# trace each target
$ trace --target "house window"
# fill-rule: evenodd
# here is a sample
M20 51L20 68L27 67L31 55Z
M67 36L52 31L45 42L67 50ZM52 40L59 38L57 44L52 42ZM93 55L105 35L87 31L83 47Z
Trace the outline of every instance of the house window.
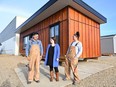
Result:
M25 36L23 39L23 49L25 49L27 44L28 44L30 37L31 36Z
M27 44L28 44L29 41L32 37L33 33L30 34L26 36L24 36L23 41L23 49L25 49Z
M59 35L60 28L59 24L56 24L50 27L50 37L56 37L56 43L60 44L60 33Z

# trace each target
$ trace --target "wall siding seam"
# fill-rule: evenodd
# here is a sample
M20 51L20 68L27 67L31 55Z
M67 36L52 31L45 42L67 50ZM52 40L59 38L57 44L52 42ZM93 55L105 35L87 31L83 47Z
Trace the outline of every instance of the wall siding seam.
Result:
M72 19L69 20L71 20L84 24L94 27L98 29L100 28L93 26L86 23L82 22Z
M43 30L46 30L44 29L51 27L49 26L53 24L51 24L50 25L44 28L38 29L36 32ZM66 20L58 21L61 23L68 20L69 19L64 19ZM32 27L22 33L21 34L25 33L26 32L31 29L32 29ZM27 34L22 37L29 35L30 33ZM34 24L33 28L35 26ZM52 23L54 24L56 23Z

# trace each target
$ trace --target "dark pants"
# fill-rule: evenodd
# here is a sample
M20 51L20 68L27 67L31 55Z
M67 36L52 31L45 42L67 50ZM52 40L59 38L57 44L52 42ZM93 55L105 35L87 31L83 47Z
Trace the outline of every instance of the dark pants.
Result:
M54 67L54 69L56 73L59 72L58 67ZM48 66L50 67L50 71L53 71L53 66Z

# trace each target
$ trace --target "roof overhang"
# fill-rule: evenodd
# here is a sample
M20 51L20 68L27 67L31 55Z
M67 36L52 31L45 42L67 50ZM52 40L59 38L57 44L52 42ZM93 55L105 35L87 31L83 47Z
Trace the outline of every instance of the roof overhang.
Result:
M62 9L67 6L70 6L84 14L97 22L101 24L106 23L107 21L107 19L103 16L88 5L81 0L51 0L49 1L40 9L35 13L21 25L17 28L16 33L20 33L28 29L38 23L52 15Z
M113 34L109 35L101 36L101 39L107 38L111 38L116 37L116 34Z

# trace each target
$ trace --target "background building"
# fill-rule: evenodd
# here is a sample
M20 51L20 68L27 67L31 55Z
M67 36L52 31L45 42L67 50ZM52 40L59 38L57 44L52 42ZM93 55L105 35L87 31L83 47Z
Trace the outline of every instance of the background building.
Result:
M19 39L20 35L15 32L16 31L16 27L17 28L27 19L19 16L16 16L7 26L0 34L0 42L2 45L0 47L0 52L4 54L13 54L18 55L19 53Z
M104 36L101 37L101 53L104 55L111 55L109 54L113 55L111 54L116 54L116 34L112 35L108 35Z

